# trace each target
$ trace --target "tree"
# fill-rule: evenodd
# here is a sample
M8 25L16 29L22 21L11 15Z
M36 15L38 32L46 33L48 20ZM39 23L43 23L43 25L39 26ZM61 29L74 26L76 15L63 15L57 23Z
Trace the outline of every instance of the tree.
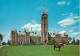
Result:
M32 39L31 44L34 45L35 45L35 43Z
M62 40L62 43L65 44L66 44L66 41Z
M56 44L56 41L54 40L52 40L54 45Z
M79 40L78 38L75 44L78 45L79 45Z
M68 37L69 41L69 42L73 39L71 37Z
M75 38L73 38L72 44L75 44Z
M3 36L0 32L0 40L2 41L3 40Z
M1 47L1 43L3 39L3 36L0 32L0 45Z
M10 45L10 41L8 39L7 45Z
M2 42L2 45L6 45L6 43L4 42Z

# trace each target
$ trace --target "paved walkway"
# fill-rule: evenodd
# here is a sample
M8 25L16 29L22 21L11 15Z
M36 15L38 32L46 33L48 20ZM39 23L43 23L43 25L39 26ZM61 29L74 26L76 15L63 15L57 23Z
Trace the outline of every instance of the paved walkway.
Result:
M1 49L3 46L0 46Z
M10 46L8 45L2 45L4 46L0 46L0 48L1 48L5 46Z

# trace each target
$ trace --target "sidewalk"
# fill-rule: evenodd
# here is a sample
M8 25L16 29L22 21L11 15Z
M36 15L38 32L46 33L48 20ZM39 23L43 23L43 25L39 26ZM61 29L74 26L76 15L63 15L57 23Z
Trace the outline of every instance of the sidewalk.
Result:
M1 49L3 46L0 46Z

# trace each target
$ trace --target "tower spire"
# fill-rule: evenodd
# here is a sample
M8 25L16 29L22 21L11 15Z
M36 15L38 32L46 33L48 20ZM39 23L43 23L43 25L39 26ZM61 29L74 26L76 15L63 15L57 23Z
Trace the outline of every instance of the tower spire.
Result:
M45 5L45 0L44 2L44 7Z
M45 1L44 3L43 14L47 14L45 6Z

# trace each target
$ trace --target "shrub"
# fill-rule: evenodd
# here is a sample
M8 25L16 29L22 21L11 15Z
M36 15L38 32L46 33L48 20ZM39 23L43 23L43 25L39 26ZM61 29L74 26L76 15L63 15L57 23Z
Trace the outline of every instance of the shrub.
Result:
M47 44L50 45L55 45L56 43L56 41L54 40L50 40L50 42L49 40Z
M9 40L8 39L7 45L10 45L11 44Z
M73 38L72 44L75 44L75 38Z
M2 42L2 45L6 45L6 43L4 42Z
M74 43L77 45L79 45L79 39L76 39L78 40Z
M31 44L34 45L35 45L35 43L32 39Z
M11 44L11 46L18 46L20 44L17 43L15 44Z
M45 45L42 43L35 43L35 45Z
M62 40L62 43L65 44L66 44L66 41Z

